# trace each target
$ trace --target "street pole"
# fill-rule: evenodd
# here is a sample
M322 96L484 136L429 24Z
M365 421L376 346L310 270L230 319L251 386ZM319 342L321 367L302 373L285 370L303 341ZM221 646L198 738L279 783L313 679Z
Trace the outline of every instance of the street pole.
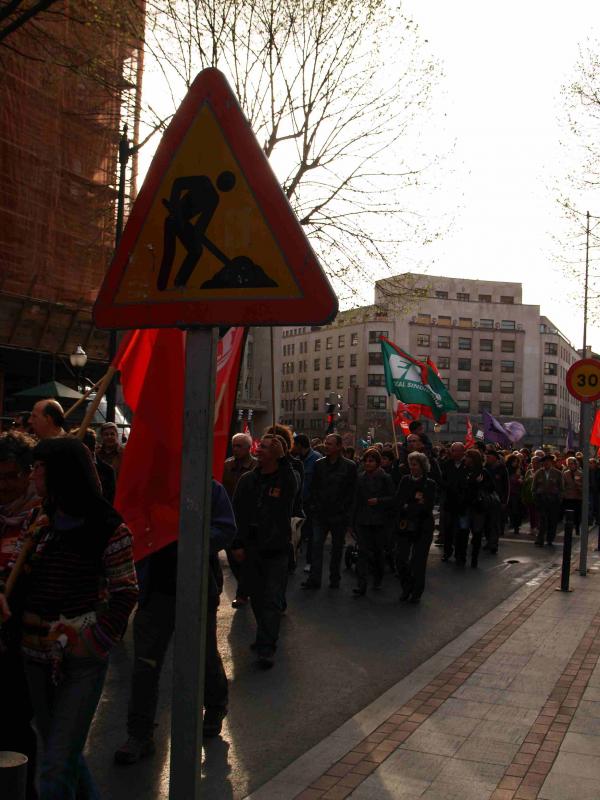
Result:
M132 151L129 145L127 124L125 124L119 143L119 177L117 199L117 212L115 228L115 253L118 248L123 230L127 164ZM116 379L112 380L106 394L106 421L115 422L116 402ZM117 348L117 330L111 330L109 337L109 357L111 364L115 356Z
M589 510L589 467L590 445L591 411L591 406L590 402L583 402L581 410L581 428L583 436L582 450L583 454L582 508L581 519L580 560L580 575L587 576L587 561ZM582 358L587 358L587 327L588 303L589 255L590 215L588 210L586 217L586 245L585 268L584 297L583 342Z
M218 328L197 328L188 330L186 340L186 360L181 473L180 522L178 554L171 737L171 750L169 800L199 800L201 775L204 674L205 662L209 541L210 529L212 458Z

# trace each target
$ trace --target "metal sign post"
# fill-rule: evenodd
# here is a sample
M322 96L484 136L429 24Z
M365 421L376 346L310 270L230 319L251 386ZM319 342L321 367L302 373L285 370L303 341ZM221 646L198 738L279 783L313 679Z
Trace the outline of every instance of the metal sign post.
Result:
M202 746L203 703L206 630L213 436L218 328L195 328L187 332L180 507L180 531L179 535L171 735L170 800L198 800L200 793Z
M587 573L587 559L589 524L589 466L590 448L591 414L592 408L590 402L584 402L582 409L583 453L582 507L581 514L580 551L580 563L579 567L580 575L585 576Z

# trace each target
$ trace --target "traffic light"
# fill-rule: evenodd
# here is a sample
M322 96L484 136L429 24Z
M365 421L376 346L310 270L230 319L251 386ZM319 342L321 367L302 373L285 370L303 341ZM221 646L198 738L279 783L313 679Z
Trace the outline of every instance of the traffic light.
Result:
M335 432L337 421L339 419L341 412L341 396L337 394L337 403L330 402L326 404L326 408L327 416L326 415L327 424L326 435Z

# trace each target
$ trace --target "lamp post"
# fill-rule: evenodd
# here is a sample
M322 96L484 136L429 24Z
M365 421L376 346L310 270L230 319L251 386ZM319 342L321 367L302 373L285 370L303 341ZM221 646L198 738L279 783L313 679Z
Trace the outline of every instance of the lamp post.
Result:
M296 405L296 403L300 400L304 399L310 393L304 392L293 398L292 399L292 427L295 432Z
M69 356L70 365L76 370L77 388L80 392L81 378L81 373L87 362L88 358L86 353L82 346L79 343Z

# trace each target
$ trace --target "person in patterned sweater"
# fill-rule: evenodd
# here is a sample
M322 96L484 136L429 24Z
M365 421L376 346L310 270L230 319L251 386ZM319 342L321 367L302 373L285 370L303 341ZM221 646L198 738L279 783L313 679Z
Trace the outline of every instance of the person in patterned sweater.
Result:
M90 726L102 692L111 649L123 636L138 594L131 535L118 513L102 497L99 481L88 449L77 439L65 437L41 441L33 451L33 480L37 493L43 500L40 513L33 512L27 535L17 548L15 562L20 564L19 553L25 548L27 558L18 582L22 598L22 649L36 724L42 740L43 750L40 766L40 794L42 798L75 797L77 792L87 797L96 797L97 793L82 754ZM0 615L6 617L10 610L4 598L0 606Z

